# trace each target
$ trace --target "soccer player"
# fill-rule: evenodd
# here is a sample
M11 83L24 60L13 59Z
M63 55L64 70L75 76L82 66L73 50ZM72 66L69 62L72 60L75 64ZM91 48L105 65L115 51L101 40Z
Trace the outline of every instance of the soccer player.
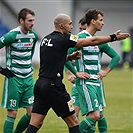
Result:
M87 25L86 22L85 18L84 17L80 19L79 22L79 27L78 25L79 29L79 32L83 31L81 30L86 30Z
M78 26L79 30L80 33L82 30L85 30L87 26L86 22L84 18L81 18L79 21L78 25L79 24ZM71 70L68 70L65 66L65 72L67 76L67 79L72 83L74 83L74 79L77 77L69 71Z
M129 34L125 33L121 34L118 30L115 34L108 36L103 36L88 38L78 39L78 37L69 33L73 27L71 18L68 15L64 14L59 14L55 17L54 22L55 30L51 33L45 36L42 40L40 46L40 62L39 77L35 84L34 93L35 98L34 101L31 117L30 124L27 129L25 133L36 133L40 128L50 108L52 108L57 115L57 116L62 118L66 123L68 127L69 131L69 133L80 133L78 120L75 114L75 112L70 96L67 92L65 88L65 86L62 82L63 76L63 70L65 62L65 61L69 59L69 60L73 59L73 58L72 54L67 56L67 50L71 47L75 47L79 48L84 46L101 44L107 42L124 39L130 36ZM89 77L88 76L87 74L88 73L84 74L84 79Z
M0 40L0 48L4 47L5 45L6 49L6 68L4 68L0 67L0 73L4 75L5 77L3 92L2 103L2 107L7 109L7 116L5 120L3 131L3 133L22 133L27 127L29 123L30 119L31 113L34 97L33 91L34 87L34 81L32 75L33 74L32 59L34 53L35 45L38 39L38 36L32 29L34 25L35 13L31 10L26 8L22 8L18 14L18 20L20 25L16 28L13 29L6 34L1 37ZM14 132L13 130L14 122L16 118L17 114L19 108L24 108L26 109L26 113L20 120Z
M80 109L78 97L78 93L76 89L76 87L74 83L76 77L77 76L73 75L76 74L76 70L73 69L77 69L76 68L70 67L71 70L73 68L72 72L73 71L74 71L74 74L70 71L67 67L64 67L64 68L67 78L73 85L71 96L75 110L75 111L77 118L80 110ZM84 30L86 30L87 24L84 17L80 19L78 24L80 25L78 25L79 31L80 32ZM74 61L70 62L73 64L74 64Z
M81 60L75 61L75 64L78 71L82 71L86 72L90 74L90 78L84 81L79 79L77 79L76 84L77 85L72 88L72 92L71 96L75 106L75 110L78 112L75 114L78 114L80 107L81 109L82 115L89 115L82 121L81 126L81 132L85 133L85 128L86 126L86 132L93 133L94 133L95 129L95 127L91 126L94 128L89 129L88 127L95 123L98 119L98 125L99 131L100 133L107 132L107 125L106 120L103 114L102 108L106 107L104 96L103 85L101 79L104 77L116 66L120 59L119 55L115 52L113 48L111 48L107 43L102 45L96 46L92 46L84 47L80 49L70 49L72 52L76 50L78 50L82 51L82 56ZM103 17L103 12L99 10L95 9L90 9L92 10L88 10L85 16L86 21L87 25L87 29L83 31L78 34L79 38L88 38L94 36L97 31L101 31L102 28L104 24ZM108 56L112 58L107 68L103 71L101 69L101 61L100 63L101 57L103 52L107 54ZM82 127L82 126L84 122L84 126L85 125L82 130ZM102 91L100 93L99 89L100 90Z

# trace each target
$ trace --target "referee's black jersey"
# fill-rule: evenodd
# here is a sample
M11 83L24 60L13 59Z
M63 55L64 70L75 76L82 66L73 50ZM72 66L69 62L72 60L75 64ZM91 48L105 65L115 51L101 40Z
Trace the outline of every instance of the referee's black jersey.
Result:
M56 78L57 74L60 73L63 79L63 72L65 61L66 61L67 51L70 47L74 47L76 45L78 38L78 37L71 34L65 35L62 34L62 33L55 31L50 34L44 37L41 42L40 49L40 64L39 77L50 78Z

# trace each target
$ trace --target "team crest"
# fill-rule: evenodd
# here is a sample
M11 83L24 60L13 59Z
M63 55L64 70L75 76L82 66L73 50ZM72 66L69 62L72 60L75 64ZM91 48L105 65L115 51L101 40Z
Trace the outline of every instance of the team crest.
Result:
M30 40L31 44L33 41L32 37Z

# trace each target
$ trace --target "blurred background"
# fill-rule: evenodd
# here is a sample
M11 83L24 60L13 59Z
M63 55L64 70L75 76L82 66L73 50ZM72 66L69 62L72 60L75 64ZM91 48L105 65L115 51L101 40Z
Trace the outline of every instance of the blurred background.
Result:
M34 30L38 33L40 39L54 30L54 26L53 23L55 16L59 13L64 13L69 15L72 19L74 28L73 27L72 33L77 35L78 31L78 23L79 19L83 17L84 13L89 9L92 8L96 8L102 10L104 13L104 22L105 24L102 30L103 31L98 32L97 35L108 35L113 33L117 30L119 29L123 32L128 32L133 35L133 0L27 0L29 1L23 0L0 0L0 37L11 29L17 27L18 25L17 18L17 14L21 8L22 8L26 7L31 9L36 13L35 20ZM121 46L122 46L121 41L117 41L119 42L112 42L115 44L111 44L119 54L122 58L122 52L123 52ZM35 54L33 59L33 63L35 64L39 64L39 46L40 40L39 40L36 46ZM127 52L130 53L127 57L131 67L133 66L133 48L131 44L130 46L130 50ZM4 47L0 52L0 63L4 62L4 58L3 57L5 52L4 51ZM107 64L109 62L109 58L107 58L105 54L102 59L103 64ZM122 64L122 59L121 60L118 65L118 66Z

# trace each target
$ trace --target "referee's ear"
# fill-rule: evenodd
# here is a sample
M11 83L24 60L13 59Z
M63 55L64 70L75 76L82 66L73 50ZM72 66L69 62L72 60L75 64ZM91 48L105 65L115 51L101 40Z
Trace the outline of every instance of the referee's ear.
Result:
M63 24L61 22L59 25L62 30L63 28Z

